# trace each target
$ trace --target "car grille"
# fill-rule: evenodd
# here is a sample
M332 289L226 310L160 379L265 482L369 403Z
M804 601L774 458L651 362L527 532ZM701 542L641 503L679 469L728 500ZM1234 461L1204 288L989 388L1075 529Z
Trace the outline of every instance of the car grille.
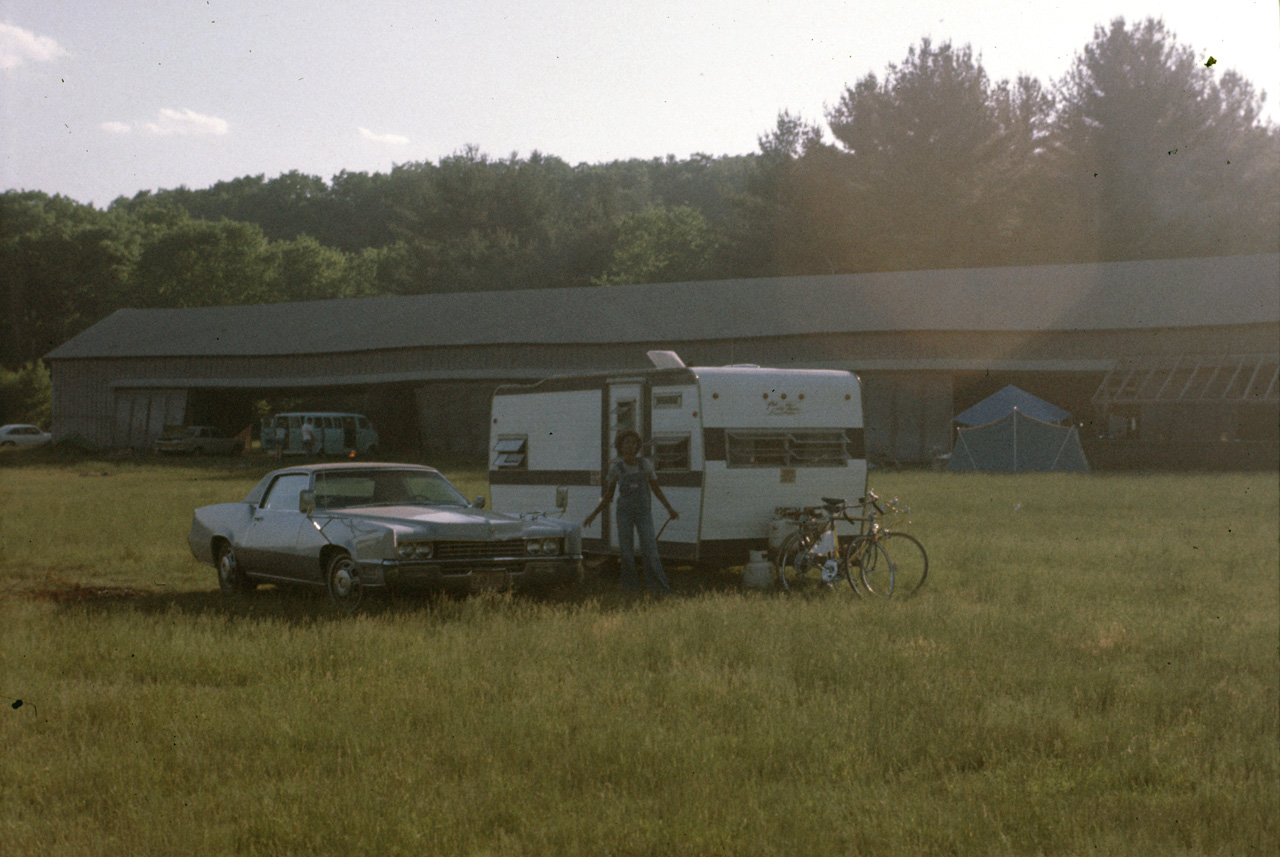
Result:
M527 554L524 539L509 539L505 540L474 540L434 541L434 561L462 560L483 560L503 558L525 558Z

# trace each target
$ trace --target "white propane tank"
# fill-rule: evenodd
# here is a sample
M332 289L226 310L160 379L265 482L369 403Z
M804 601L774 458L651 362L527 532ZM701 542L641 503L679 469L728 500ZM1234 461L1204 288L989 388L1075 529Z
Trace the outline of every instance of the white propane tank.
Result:
M748 587L757 588L767 588L772 584L773 576L773 568L771 563L767 560L765 551L749 551L749 560L745 565L743 571L743 584Z
M782 518L774 518L770 523L768 542L770 549L776 552L779 550L784 540L797 529L796 522Z

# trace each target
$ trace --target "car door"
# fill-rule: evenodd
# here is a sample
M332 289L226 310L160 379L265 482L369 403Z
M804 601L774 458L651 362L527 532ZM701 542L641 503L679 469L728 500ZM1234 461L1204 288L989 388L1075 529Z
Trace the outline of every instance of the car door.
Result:
M240 548L241 562L250 573L310 581L319 579L317 556L310 544L304 545L301 537L306 527L314 531L314 526L308 516L299 511L300 493L310 487L310 473L285 473L275 478L265 493L261 503L254 509ZM304 548L311 556L304 555Z

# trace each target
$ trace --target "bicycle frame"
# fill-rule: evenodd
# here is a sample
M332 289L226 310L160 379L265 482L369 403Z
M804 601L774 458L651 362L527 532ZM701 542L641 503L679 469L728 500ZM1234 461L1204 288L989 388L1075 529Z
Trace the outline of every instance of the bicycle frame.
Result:
M927 571L927 558L916 540L907 535L891 532L884 522L886 516L907 513L892 501L887 509L873 492L869 492L856 504L825 497L823 506L778 510L796 523L796 530L780 545L775 561L778 579L783 589L791 591L793 584L802 584L810 571L819 570L823 584L831 586L843 578L858 595L872 594L888 598L894 590L896 565L890 558L885 542L891 537L912 542L919 548L921 562L919 576L911 585L911 593L920 586ZM843 551L837 528L838 521L844 521L858 528L857 534L845 538ZM860 514L850 514L855 508Z
M824 506L793 510L797 524L796 532L785 540L778 553L777 561L778 577L784 589L791 590L787 570L792 568L794 581L798 583L812 571L816 571L825 586L832 586L842 579L846 579L854 590L858 592L858 583L850 575L837 527L838 520L849 520L843 513L844 509L843 501L827 502Z

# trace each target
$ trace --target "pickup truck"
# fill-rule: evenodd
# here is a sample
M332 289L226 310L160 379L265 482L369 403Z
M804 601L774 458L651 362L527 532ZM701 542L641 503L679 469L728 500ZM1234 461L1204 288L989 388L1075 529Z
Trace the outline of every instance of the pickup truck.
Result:
M154 447L157 452L171 454L236 454L243 451L244 445L242 440L236 437L225 437L213 427L205 426L168 426L157 440Z

